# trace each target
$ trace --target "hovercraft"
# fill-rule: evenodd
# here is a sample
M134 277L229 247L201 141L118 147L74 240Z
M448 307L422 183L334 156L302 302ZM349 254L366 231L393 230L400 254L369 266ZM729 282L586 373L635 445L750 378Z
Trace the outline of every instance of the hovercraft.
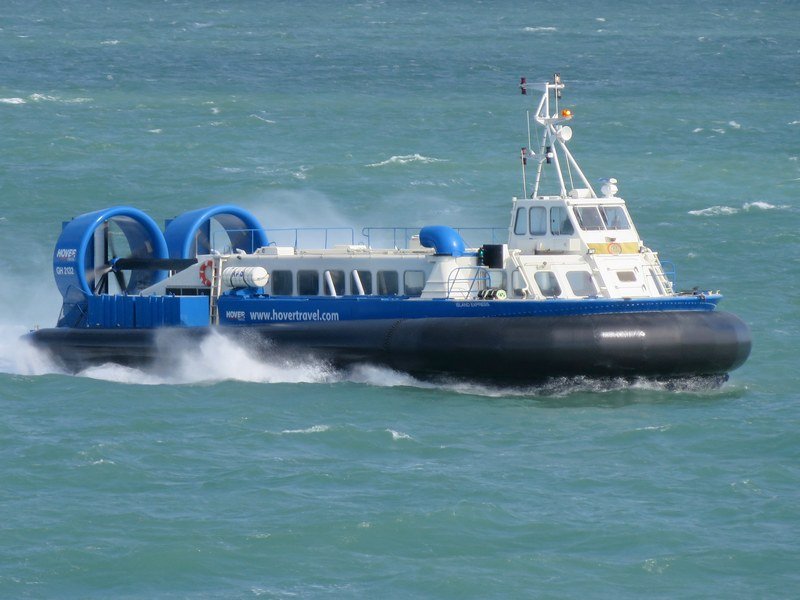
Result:
M305 230L266 230L250 212L227 204L188 212L169 221L163 230L144 212L126 205L84 214L65 224L55 247L52 269L64 303L56 327L32 331L28 338L71 371L108 362L138 366L164 362L171 357L170 341L183 340L192 345L213 334L232 335L256 354L286 350L321 357L340 367L361 363L383 365L418 376L528 383L561 376L679 378L700 376L721 381L748 358L751 345L749 329L737 316L718 310L719 292L675 292L668 265L641 240L614 179L604 180L598 195L568 148L572 111L558 107L564 85L557 74L553 81L534 86L521 79L522 94L536 88L543 93L535 111L529 115L528 146L522 149L523 195L513 200L507 239L498 241L497 231L487 231L483 243L468 243L475 230L436 225L420 228L370 228L332 245L333 231L324 231L324 242L309 250L298 243ZM556 185L555 193L541 194L540 187L549 170ZM393 239L387 248L372 247L381 236ZM535 173L532 191L528 194L527 171Z

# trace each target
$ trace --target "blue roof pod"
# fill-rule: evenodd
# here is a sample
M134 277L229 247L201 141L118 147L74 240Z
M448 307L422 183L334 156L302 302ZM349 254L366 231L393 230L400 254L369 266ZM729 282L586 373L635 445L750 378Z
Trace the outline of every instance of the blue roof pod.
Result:
M466 249L466 245L460 234L455 230L449 226L437 225L423 227L420 231L419 235L421 246L429 248L434 248L437 255L450 255L457 258L463 255Z
M211 220L216 221L226 232L232 249L241 249L250 252L269 243L266 235L260 223L250 212L233 205L216 205L183 213L166 224L165 236L170 258L192 258L202 254L209 254L212 248L211 231Z
M167 244L157 223L145 213L135 208L127 206L117 206L80 215L64 225L55 247L53 258L53 267L56 284L63 297L75 299L76 292L91 295L95 293L89 282L94 283L96 265L93 240L95 231L107 221L111 221L121 230L125 237L132 256L147 258L168 258ZM148 271L150 284L165 279L166 271Z

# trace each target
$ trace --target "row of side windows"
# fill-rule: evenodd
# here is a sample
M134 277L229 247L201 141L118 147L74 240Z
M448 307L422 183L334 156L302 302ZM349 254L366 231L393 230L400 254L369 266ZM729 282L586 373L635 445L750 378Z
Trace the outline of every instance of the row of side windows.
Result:
M622 206L582 206L573 208L573 213L580 228L584 230L628 230L631 226ZM548 224L546 207L519 207L515 215L514 234L519 235L525 235L542 236L547 234ZM551 235L573 235L574 227L569 217L566 207L559 206L550 208L549 226Z
M331 295L331 287L337 295L385 295L400 295L400 276L397 271L383 270L377 271L374 277L372 271L358 270L351 272L348 278L343 270L327 270L322 272L315 270L300 270L295 272L288 270L275 270L270 273L272 295L294 295L296 288L296 294L302 296ZM425 284L425 272L420 270L408 270L403 273L403 294L412 297L420 296Z
M514 234L519 235L529 235L541 236L547 234L548 226L548 210L544 207L533 207L529 208L519 207L515 215ZM549 227L552 235L570 235L574 234L574 228L565 207L558 206L549 208Z

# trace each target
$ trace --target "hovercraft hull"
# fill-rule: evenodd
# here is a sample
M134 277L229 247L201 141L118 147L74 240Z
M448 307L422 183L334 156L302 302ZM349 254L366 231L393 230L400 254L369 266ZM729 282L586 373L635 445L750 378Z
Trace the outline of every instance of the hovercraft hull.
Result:
M134 366L163 362L176 355L176 348L192 347L214 332L233 337L262 356L277 352L312 354L340 367L361 363L382 365L420 377L447 376L477 381L503 381L511 383L532 383L559 376L680 378L684 376L722 376L744 363L750 353L751 341L748 327L735 315L722 311L665 311L661 312L503 318L432 318L355 320L326 323L279 323L242 327L135 329L83 329L61 328L39 330L30 334L30 340L71 371L108 362Z

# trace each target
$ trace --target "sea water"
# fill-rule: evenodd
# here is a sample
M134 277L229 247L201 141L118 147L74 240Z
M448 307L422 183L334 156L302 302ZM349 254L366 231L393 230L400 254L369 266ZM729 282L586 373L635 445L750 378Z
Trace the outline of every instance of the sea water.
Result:
M800 227L800 5L794 2L547 3L501 2L206 2L78 3L5 1L0 12L0 277L0 597L123 598L163 597L614 598L786 598L800 595L800 408L798 404ZM719 390L686 384L680 391L650 382L559 380L523 389L482 386L456 381L432 383L367 365L340 372L320 362L255 359L244 349L217 338L182 353L171 372L104 365L68 376L18 340L30 327L54 325L61 303L52 278L52 249L63 221L81 213L119 204L134 205L159 220L214 203L236 203L255 213L267 227L508 226L511 196L522 194L518 148L527 145L524 111L536 99L518 94L518 77L544 82L558 71L567 85L562 102L574 112L572 148L591 180L615 176L645 242L677 265L678 287L723 290L723 308L739 314L753 329L753 355Z

